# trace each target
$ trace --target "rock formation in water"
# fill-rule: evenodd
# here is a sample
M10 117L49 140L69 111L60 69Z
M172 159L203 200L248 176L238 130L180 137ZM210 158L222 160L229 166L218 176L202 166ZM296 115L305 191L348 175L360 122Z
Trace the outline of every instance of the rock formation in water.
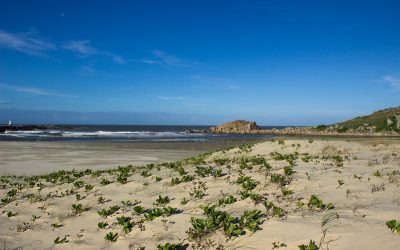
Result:
M225 123L221 125L216 126L209 129L209 132L214 133L220 133L227 134L229 133L238 134L253 133L259 130L259 128L256 123L257 122L253 122L242 120L236 120L234 121Z

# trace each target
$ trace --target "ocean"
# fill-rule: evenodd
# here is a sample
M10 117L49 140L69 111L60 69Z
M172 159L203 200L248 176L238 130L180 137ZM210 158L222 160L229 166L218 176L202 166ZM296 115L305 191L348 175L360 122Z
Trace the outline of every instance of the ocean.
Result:
M190 129L205 130L211 126L193 126L171 125L61 125L64 129L48 129L38 130L16 131L7 131L4 133L0 133L0 141L197 141L220 140L232 140L259 139L271 137L270 135L255 135L247 134L243 135L235 134L220 134L196 133L191 133L185 132ZM263 128L274 128L272 127L260 127Z

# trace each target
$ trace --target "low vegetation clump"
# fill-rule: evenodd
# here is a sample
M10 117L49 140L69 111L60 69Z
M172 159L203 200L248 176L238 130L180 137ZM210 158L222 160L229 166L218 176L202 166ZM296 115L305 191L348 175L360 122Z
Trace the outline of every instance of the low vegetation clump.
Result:
M144 207L139 205L138 206L134 206L132 207L134 211L138 214L142 214L144 211Z
M236 183L239 184L241 184L243 189L247 190L248 191L253 190L257 185L257 181L255 181L252 177L248 176L241 176L237 179Z
M204 219L192 217L190 221L193 227L188 230L188 238L193 241L199 244L203 238L209 235L219 229L222 228L226 236L231 237L237 236L241 234L242 230L238 224L233 222L237 219L228 213L216 210L216 205L206 206L202 207L205 215L207 215L207 219Z
M154 205L159 206L163 206L169 203L170 202L170 198L168 196L164 196L164 197L160 195L159 196L157 200L156 198L156 203L155 201Z
M285 175L291 175L295 173L295 172L292 166L286 166L283 168L284 170Z
M227 196L226 196L220 199L218 203L220 206L223 205L234 204L232 203L236 202L236 198L235 198L231 195Z
M169 216L181 212L176 208L174 208L169 206L167 207L159 208L155 208L151 209L146 212L140 211L147 220L151 221L161 216Z
M319 248L315 243L315 241L311 240L310 240L308 244L308 245L303 244L298 246L299 248L299 250L319 250Z
M391 220L386 222L386 226L393 232L398 232L396 233L400 235L400 221L395 220Z
M108 209L109 210L102 208L104 209L99 210L97 213L103 218L108 218L106 217L110 216L120 209L120 207L118 206L113 206Z
M283 217L288 213L283 210L283 209L277 206L272 202L266 202L268 201L264 202L264 205L267 210L267 212L270 212L271 216L276 217L282 218Z
M331 203L329 203L325 204L318 196L314 195L312 195L309 200L308 204L307 204L310 209L314 209L329 210L334 208L333 204Z
M100 183L102 186L105 186L111 183L112 182L104 178L103 177Z
M194 177L190 175L185 175L180 178L178 177L172 178L171 183L173 185L177 185L181 183L186 183L191 181L194 180Z
M158 217L162 216L164 213L164 211L162 209L158 208L154 208L152 209L147 212L143 214L146 219L151 221Z
M253 210L251 211L244 211L243 215L240 217L240 221L239 224L241 228L250 230L253 233L259 229L259 226L262 222L261 215L261 211L259 210Z
M271 152L270 155L272 158L273 159L277 161L283 161L283 160L287 161L290 165L294 165L294 163L299 157L300 156L298 152L296 150L296 152L288 154L283 154L276 152Z
M264 200L265 198L261 195L257 193L246 190L244 191L240 191L240 196L242 200L247 199L245 198L249 198L256 204L258 204Z
M270 178L272 183L277 183L280 187L284 187L284 186L289 184L291 180L290 179L290 178L285 175L277 174L271 174L271 177Z
M109 234L108 232L104 238L106 241L115 242L116 242L119 236L118 233L109 232Z
M98 224L98 228L103 229L107 228L109 225L107 222L99 222Z
M244 144L239 146L239 150L245 153L251 152L252 148L254 145L255 144Z
M132 222L130 217L120 216L121 217L117 217L118 224L122 226L124 232L127 234L131 231L135 224L135 223Z
M79 214L87 210L87 208L83 208L83 205L81 204L72 204L72 208L75 214Z
M168 243L161 245L160 243L157 247L158 250L178 250L183 247L182 243Z
M67 243L70 241L67 239L68 235L67 235L62 238L58 237L54 240L54 244L60 244Z
M202 177L212 176L216 178L219 177L221 177L223 174L221 169L217 169L211 166L205 167L201 166L197 166L197 170L196 168L195 173Z

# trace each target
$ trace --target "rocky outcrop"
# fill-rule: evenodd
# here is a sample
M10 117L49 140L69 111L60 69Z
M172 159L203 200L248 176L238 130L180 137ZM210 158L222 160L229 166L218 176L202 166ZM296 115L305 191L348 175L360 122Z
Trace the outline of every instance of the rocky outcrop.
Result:
M66 129L70 127L62 126L57 126L50 124L47 125L4 125L0 126L0 133L3 133L7 131L21 131L32 130L53 129Z
M396 129L399 130L400 130L400 115L395 115L394 117L396 121Z
M370 126L369 124L365 124L355 129L348 129L338 125L325 126L295 127L264 129L259 128L255 122L251 122L243 120L238 120L230 122L210 128L207 132L211 133L222 134L259 134L282 135L291 135L296 136L301 135L308 136L337 136L366 137L384 137L386 136L399 137L400 133L395 131L381 131L377 132L375 126ZM396 122L400 121L399 117L394 121Z
M231 133L232 134L240 134L253 133L257 133L258 130L259 132L259 128L255 122L253 122L242 120L237 120L230 122L210 128L208 132L214 133L218 133L227 134Z
M386 124L388 127L392 126L393 122L389 117L386 119Z
M197 134L206 133L209 131L206 129L188 129L184 131L186 132L184 133L194 134L199 133Z

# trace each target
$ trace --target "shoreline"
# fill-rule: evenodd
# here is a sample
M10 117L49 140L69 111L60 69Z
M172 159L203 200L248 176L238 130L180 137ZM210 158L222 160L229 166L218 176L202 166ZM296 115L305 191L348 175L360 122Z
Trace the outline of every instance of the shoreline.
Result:
M355 142L370 144L381 144L400 143L399 137L360 137L350 136L346 137L328 136L288 136L287 135L260 139L213 140L205 141L149 141L145 142L139 141L25 141L0 141L0 176L15 175L29 176L30 175L45 174L62 170L83 170L87 169L98 170L111 169L128 165L140 166L152 163L171 162L177 161L202 154L239 146L245 144L259 143L276 140L288 140L299 141L303 140L314 141L332 141Z

